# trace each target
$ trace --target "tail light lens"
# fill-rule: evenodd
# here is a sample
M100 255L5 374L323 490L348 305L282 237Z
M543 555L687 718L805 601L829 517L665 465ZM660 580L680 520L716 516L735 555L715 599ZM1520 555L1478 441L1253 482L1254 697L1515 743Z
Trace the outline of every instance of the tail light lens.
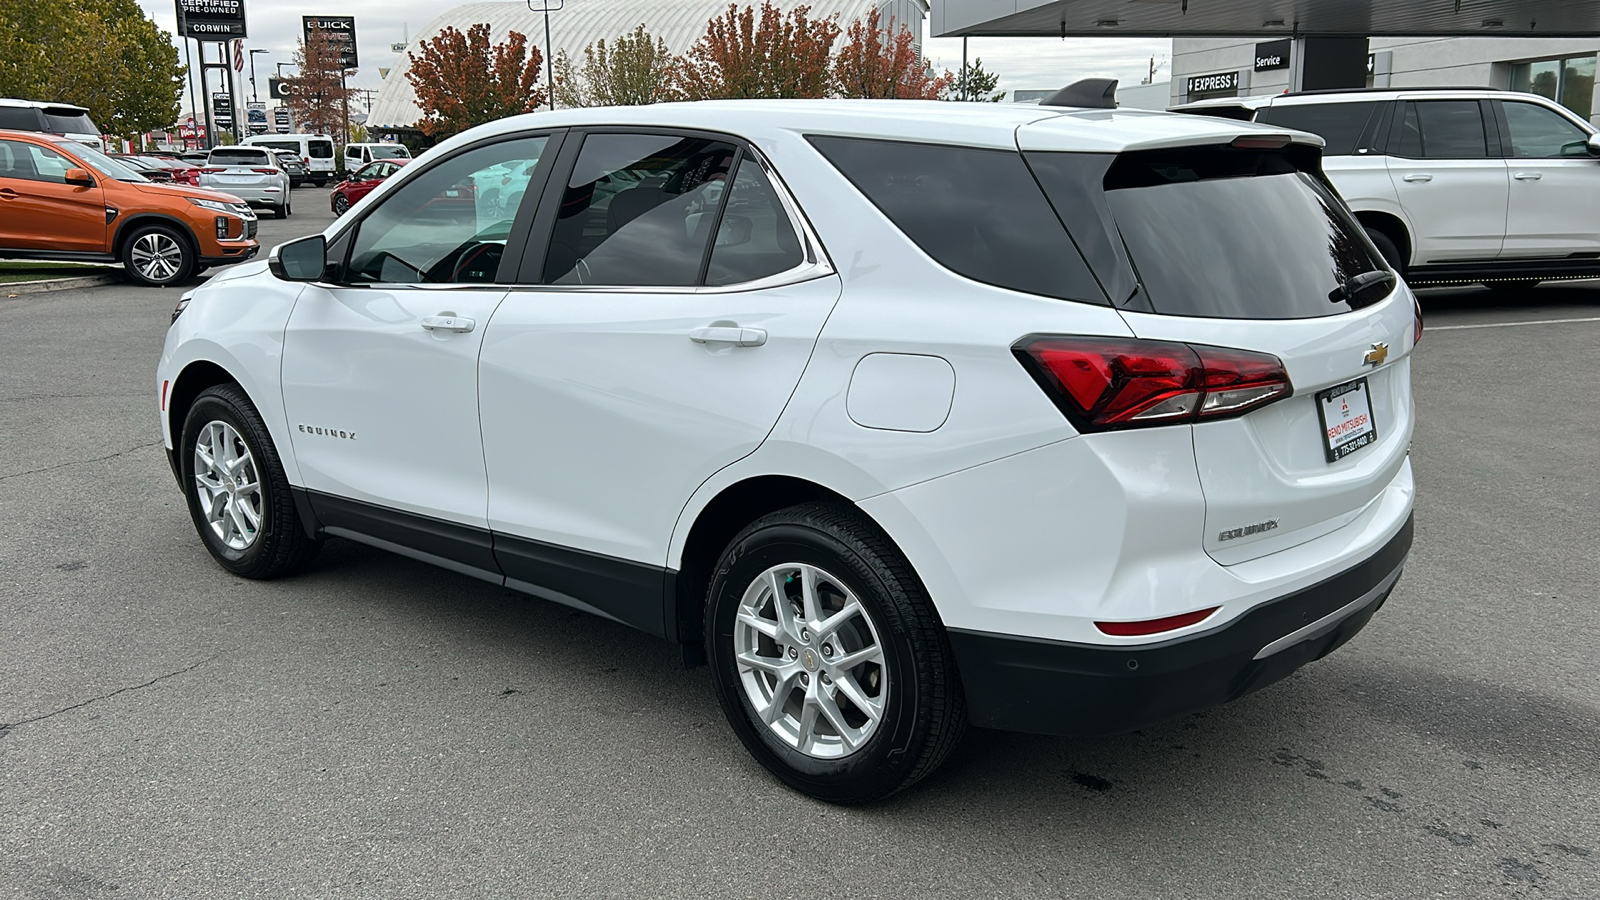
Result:
M204 167L197 170L195 174L217 174L225 171L225 168L219 167Z
M279 170L271 168L253 168L252 171L259 174L276 174Z
M1415 320L1414 329L1414 346L1420 342L1424 327L1423 313L1420 305L1420 301L1413 295L1413 300Z
M1090 432L1182 423L1240 416L1294 393L1281 359L1269 354L1204 345L1110 337L1032 336L1017 342L1012 351L1079 431Z

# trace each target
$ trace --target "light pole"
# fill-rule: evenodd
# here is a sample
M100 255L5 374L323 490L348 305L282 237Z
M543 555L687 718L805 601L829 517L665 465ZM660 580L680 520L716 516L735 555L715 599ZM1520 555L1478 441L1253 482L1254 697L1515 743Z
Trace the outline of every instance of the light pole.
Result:
M252 92L252 102L259 102L254 65L254 56L257 54L263 54L271 52L264 49L251 49L248 51L250 62L250 81Z
M530 11L543 12L546 43L545 58L547 73L547 96L549 108L554 112L555 106L555 93L553 81L553 60L550 27L550 13L563 9L565 0L527 0L527 4ZM541 4L536 7L535 2Z

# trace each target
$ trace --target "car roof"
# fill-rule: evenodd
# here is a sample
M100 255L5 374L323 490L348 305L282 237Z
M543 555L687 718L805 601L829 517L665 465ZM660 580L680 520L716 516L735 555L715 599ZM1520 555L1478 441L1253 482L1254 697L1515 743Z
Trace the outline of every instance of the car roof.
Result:
M55 144L70 147L85 146L74 140L49 133L0 129L0 135L8 139L22 139Z
M1105 152L1224 142L1246 133L1285 132L1250 123L1133 109L1098 109L906 100L725 100L666 103L643 106L582 108L538 112L507 118L463 132L440 145L441 150L489 137L542 128L610 125L700 129L736 134L775 129L804 134L948 144L1000 149L1017 149L1020 133L1030 136L1024 149ZM1301 134L1295 139L1320 143L1320 139Z
M0 106L47 109L62 109L85 113L89 112L87 108L68 103L35 101L10 98L0 98Z

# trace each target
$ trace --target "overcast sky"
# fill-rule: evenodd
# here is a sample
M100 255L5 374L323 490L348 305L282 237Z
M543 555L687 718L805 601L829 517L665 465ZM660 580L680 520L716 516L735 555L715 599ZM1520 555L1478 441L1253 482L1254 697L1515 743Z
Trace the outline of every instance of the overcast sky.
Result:
M420 0L344 0L322 6L246 0L250 35L245 46L268 51L255 57L258 93L264 101L267 95L266 76L276 71L274 63L291 63L303 14L354 15L362 67L351 83L353 87L378 89L382 84L377 68L397 67L399 57L389 46L405 39L408 26L412 36L455 2L424 2ZM1090 38L971 38L968 57L981 58L986 69L999 75L1000 90L1057 88L1085 76L1117 77L1125 84L1139 84L1146 76L1152 55L1160 66L1155 80L1166 81L1172 43L1168 39ZM924 39L924 53L937 68L957 70L962 59L960 39ZM138 0L161 28L175 33L175 4L170 0ZM606 0L566 0L569 4L602 2ZM815 0L815 9L826 9L827 0ZM248 83L240 87L248 95Z

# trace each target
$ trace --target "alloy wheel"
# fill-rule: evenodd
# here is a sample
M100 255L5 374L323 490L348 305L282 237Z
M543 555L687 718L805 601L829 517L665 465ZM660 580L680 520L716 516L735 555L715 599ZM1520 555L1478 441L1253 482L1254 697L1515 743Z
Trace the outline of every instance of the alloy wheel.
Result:
M199 431L194 450L194 477L196 493L204 520L218 540L232 550L241 551L249 548L259 536L263 515L263 497L259 472L250 449L233 426L221 420L212 420Z
M879 629L861 602L843 582L818 567L801 563L786 563L769 568L753 580L740 601L734 627L734 646L738 676L745 694L758 719L780 739L803 754L820 759L835 759L850 755L867 743L883 720L891 686Z
M184 262L184 249L175 238L161 231L151 231L137 237L132 245L131 258L134 267L141 276L152 282L165 282L174 279L182 270Z

